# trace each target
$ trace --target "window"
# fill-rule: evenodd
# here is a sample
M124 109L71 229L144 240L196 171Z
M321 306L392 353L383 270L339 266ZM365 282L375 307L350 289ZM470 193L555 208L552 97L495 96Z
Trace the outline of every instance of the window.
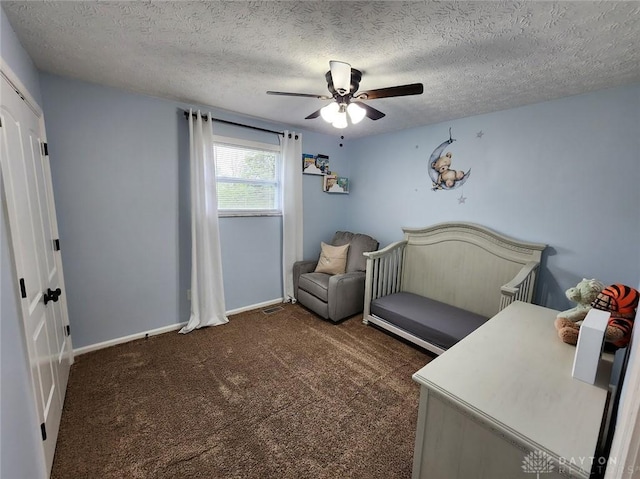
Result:
M216 137L214 144L216 163L216 167L218 202L218 211L221 216L277 215L281 213L280 206L280 146L246 141L228 138Z

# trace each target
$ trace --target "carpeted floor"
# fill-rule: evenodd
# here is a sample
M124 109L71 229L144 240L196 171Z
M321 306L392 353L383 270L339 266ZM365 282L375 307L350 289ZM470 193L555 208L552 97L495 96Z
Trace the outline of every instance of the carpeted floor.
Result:
M283 305L281 310L268 315L258 310L231 316L228 324L179 335L176 331L81 355L72 366L52 474L53 479L161 478L388 479L410 478L411 473L419 388L410 376L431 359L427 354L362 323L359 315L337 325L321 320L298 305Z

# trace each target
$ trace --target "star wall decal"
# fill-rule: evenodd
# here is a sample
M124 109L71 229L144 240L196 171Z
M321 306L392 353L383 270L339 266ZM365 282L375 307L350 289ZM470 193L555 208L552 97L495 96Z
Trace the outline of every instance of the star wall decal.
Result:
M477 138L482 138L482 137L484 134L482 130L480 130L477 134Z
M458 199L458 203L461 204L465 204L467 197L465 197L462 193Z

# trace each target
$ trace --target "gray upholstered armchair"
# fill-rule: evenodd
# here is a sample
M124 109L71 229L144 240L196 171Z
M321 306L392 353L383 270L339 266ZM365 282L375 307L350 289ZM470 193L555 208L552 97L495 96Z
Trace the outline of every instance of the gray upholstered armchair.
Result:
M349 244L345 273L333 275L315 271L318 261L300 261L295 263L293 269L294 292L298 302L322 317L335 322L363 311L365 281L366 259L362 253L378 250L379 242L368 235L337 231L331 241L331 245L338 246Z

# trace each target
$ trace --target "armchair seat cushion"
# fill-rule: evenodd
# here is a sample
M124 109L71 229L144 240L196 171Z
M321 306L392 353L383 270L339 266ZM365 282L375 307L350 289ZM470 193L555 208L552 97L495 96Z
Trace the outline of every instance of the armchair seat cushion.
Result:
M299 278L298 288L303 290L318 298L325 302L328 302L328 286L331 275L324 273L319 273L314 272L302 274Z

